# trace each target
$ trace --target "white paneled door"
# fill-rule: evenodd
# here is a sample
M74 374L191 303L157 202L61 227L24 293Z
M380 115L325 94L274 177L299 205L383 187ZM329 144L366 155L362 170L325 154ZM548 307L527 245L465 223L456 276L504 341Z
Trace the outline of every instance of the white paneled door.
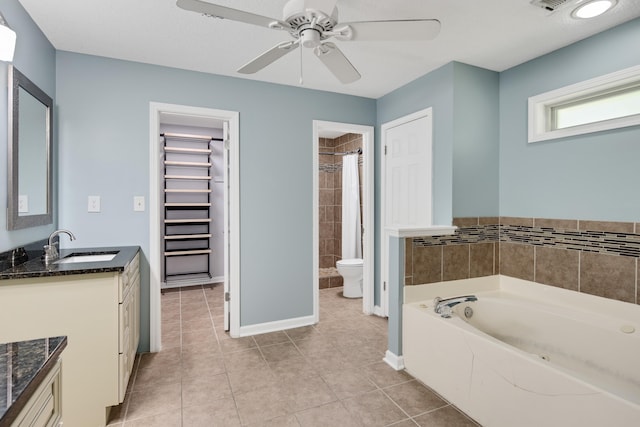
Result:
M380 303L383 314L388 316L388 247L389 237L386 228L391 227L413 227L432 225L432 113L430 108L382 125L383 165L382 225L384 229L382 233L382 272L383 283Z

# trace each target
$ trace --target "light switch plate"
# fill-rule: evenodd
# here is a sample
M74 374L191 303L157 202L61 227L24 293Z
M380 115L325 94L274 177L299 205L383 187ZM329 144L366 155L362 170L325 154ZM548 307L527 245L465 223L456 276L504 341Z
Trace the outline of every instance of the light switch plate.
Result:
M28 195L19 195L18 198L18 213L29 213Z
M100 196L89 196L88 199L88 212L100 212L101 208L100 204L101 206Z
M145 200L144 196L134 196L134 211L144 211L145 209Z

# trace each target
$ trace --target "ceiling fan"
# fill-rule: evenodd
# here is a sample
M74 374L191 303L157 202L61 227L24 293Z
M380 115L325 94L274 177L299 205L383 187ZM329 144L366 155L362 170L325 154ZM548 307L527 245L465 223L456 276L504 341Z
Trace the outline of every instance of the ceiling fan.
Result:
M206 16L236 21L289 32L293 40L281 42L252 60L237 70L239 73L250 74L257 72L300 46L313 49L315 56L344 84L351 83L360 79L361 75L335 44L327 39L334 38L340 41L385 41L430 40L436 37L440 30L440 21L433 19L422 19L371 21L343 23L338 22L337 0L289 0L284 7L282 20L275 19L199 0L177 0L177 6L183 9L200 13Z

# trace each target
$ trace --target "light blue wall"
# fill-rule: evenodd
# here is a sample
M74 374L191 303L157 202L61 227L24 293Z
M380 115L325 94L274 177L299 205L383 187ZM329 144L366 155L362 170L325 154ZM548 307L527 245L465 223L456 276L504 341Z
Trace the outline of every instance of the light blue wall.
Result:
M500 215L513 216L624 221L640 221L640 198L638 192L640 181L638 162L640 158L640 126L529 144L527 142L527 99L531 96L640 64L640 18L501 73L500 78Z
M456 62L454 66L454 132L452 174L453 179L452 200L453 217L498 216L499 198L499 73Z
M113 245L140 245L144 253L144 267L142 271L142 350L148 348L148 304L149 296L148 253L149 249L148 212L132 212L133 195L149 196L149 101L228 110L240 112L240 148L241 326L313 315L312 180L314 172L312 166L312 120L322 120L374 125L376 101L369 99L103 58L66 52L57 52L57 92L59 105L60 163L60 226L70 228L77 236L74 246ZM90 194L102 197L102 213L87 213L87 198Z
M377 100L376 158L381 159L376 166L376 212L380 212L380 196L381 192L380 171L383 159L380 155L380 136L382 124L429 107L433 107L433 196L434 224L450 226L453 216L465 216L498 215L498 98L499 80L498 73L456 62L452 62L382 97ZM376 234L376 253L379 257L380 240ZM375 303L379 305L379 290L376 286ZM379 278L380 270L376 266L376 277ZM378 214L376 226L378 231L380 226ZM381 280L375 279L378 286Z
M55 101L55 50L17 0L3 0L0 10L11 28L17 33L16 47L13 65L46 93ZM57 219L55 214L52 225L35 227L13 231L7 231L7 186L8 118L8 108L7 104L8 90L8 64L0 61L0 99L4 100L0 104L0 162L2 173L0 173L0 200L2 200L2 209L0 209L0 252L46 238L54 230ZM54 157L57 153L56 145L57 133L54 124ZM56 178L55 157L54 159L54 190ZM56 206L56 197L54 193L54 213Z

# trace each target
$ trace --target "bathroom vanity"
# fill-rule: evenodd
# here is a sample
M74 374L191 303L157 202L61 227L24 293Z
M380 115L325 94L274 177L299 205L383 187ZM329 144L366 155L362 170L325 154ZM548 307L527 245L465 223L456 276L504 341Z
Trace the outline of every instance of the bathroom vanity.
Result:
M61 363L60 356L67 343L67 337L52 337L18 342L0 343L0 427L44 427L61 425L62 420L61 395Z
M140 319L139 308L140 292L139 246L62 250L58 261L46 265L38 258L0 272L0 326L0 342L20 341L46 336L68 336L68 346L64 353L64 361L62 385L64 424L71 427L105 426L109 408L123 402L138 345Z

